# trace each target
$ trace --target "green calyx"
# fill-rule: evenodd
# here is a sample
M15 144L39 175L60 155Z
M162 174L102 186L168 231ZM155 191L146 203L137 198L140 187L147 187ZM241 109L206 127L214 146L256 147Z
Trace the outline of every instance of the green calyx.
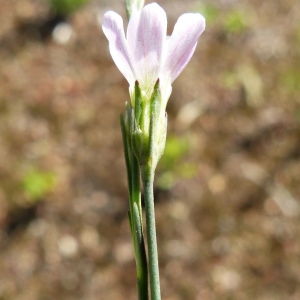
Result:
M130 19L131 15L132 14L134 9L136 9L140 11L140 9L141 11L144 5L144 0L125 0L125 3L127 15L128 19Z
M150 98L143 96L139 83L136 81L132 97L134 97L133 101L131 101L130 109L127 109L127 120L129 120L128 132L130 136L131 143L133 151L140 165L149 167L154 170L161 156L162 156L165 145L167 125L167 119L164 107L163 107L162 102L159 78L154 86L152 94Z

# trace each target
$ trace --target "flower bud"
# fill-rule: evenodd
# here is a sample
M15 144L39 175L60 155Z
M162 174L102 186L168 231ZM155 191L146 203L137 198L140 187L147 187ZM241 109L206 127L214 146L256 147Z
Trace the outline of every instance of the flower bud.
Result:
M142 95L139 84L137 80L135 85L134 99L131 100L132 108L130 114L127 118L130 119L130 128L129 132L131 139L132 148L137 159L142 166L148 166L154 171L160 158L162 155L164 150L166 138L167 124L167 119L164 105L162 105L161 93L159 80L156 81L150 100L147 96Z

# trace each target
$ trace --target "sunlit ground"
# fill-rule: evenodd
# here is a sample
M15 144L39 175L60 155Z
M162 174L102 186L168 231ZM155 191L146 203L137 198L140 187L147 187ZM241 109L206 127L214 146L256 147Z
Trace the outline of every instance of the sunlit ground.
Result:
M300 300L300 47L300 2L296 0L260 1L256 0L182 1L160 0L159 4L167 11L170 33L179 15L185 12L202 12L207 18L207 28L200 39L195 55L186 69L173 85L173 92L168 105L169 126L166 150L157 170L155 188L158 241L163 300L230 300ZM135 280L135 266L127 215L128 206L126 176L119 125L119 114L124 111L124 104L128 99L128 85L111 60L107 43L100 26L103 13L111 8L126 17L122 1L73 1L71 5L52 0L58 14L51 13L50 0L0 0L0 294L0 300L64 300L137 299Z

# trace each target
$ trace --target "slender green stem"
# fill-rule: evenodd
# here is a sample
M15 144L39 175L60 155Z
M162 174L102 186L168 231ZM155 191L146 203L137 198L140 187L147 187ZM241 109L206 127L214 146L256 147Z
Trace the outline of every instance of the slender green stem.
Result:
M154 197L153 192L154 174L150 167L142 167L142 176L144 188L145 209L146 213L146 219L147 235L148 247L149 269L150 284L151 296L151 300L161 300L160 286L159 273L158 259L157 246L156 231L155 218Z

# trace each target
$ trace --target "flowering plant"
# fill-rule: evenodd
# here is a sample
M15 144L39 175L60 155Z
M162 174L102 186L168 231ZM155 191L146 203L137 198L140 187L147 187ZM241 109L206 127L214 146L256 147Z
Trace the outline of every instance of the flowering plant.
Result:
M125 117L121 116L121 122L128 179L130 204L129 219L133 238L137 269L137 275L139 294L139 299L148 299L148 273L147 269L149 266L151 299L161 299L160 292L156 237L153 191L154 172L157 164L163 152L165 145L167 126L166 106L172 90L172 84L185 67L193 55L199 38L205 27L205 19L198 13L186 13L179 18L170 37L166 35L167 27L167 19L165 11L156 3L152 3L143 7L143 1L126 0L129 19L126 35L125 35L122 17L113 11L108 11L103 18L103 31L109 42L109 49L114 62L129 83L130 102L126 107ZM144 186L145 206L149 264L147 262L143 236L142 213L140 191L140 173Z

